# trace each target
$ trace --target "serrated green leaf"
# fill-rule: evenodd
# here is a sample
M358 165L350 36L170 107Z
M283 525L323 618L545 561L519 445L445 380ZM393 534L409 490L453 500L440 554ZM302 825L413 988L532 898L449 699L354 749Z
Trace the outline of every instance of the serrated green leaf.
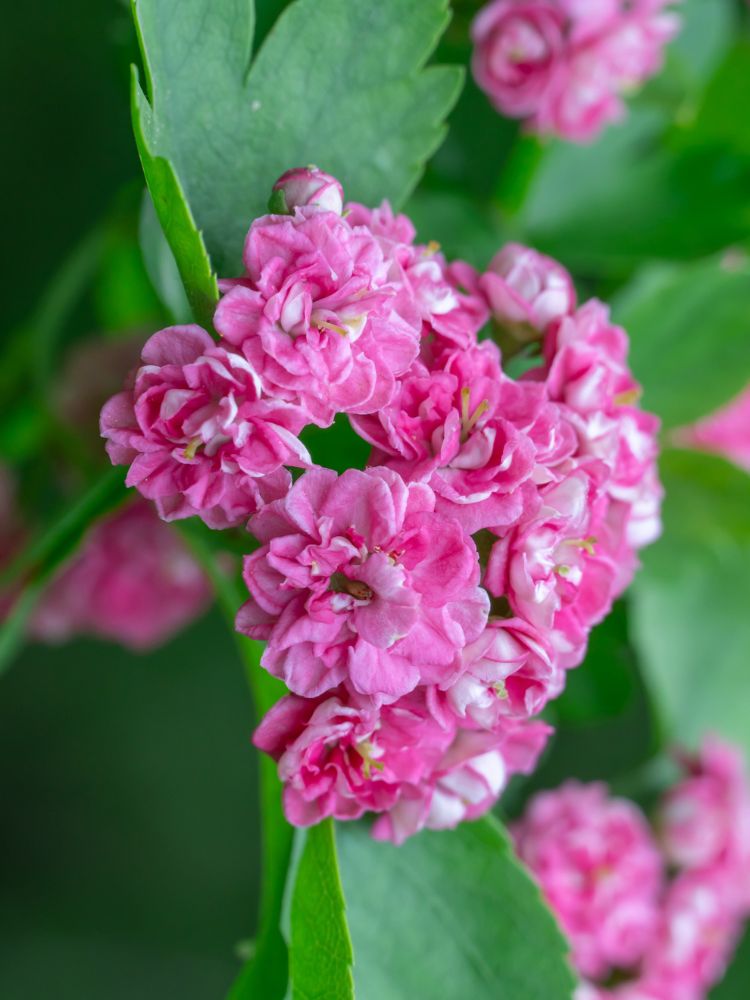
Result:
M750 381L750 261L740 257L736 262L711 259L681 266L655 265L642 272L619 296L613 304L613 317L627 329L631 339L630 363L636 376L644 388L643 406L658 413L667 429L691 423L729 401Z
M296 872L291 901L290 922L291 941L289 964L291 1000L354 1000L354 984L352 973L352 946L345 914L345 905L336 850L336 838L333 820L328 820L306 831Z
M424 0L405 9L402 0L298 0L283 11L250 68L254 9L248 0L135 0L134 8L150 84L150 107L136 87L136 121L142 122L142 153L157 211L179 263L174 236L166 227L178 177L216 269L223 275L239 273L244 236L252 218L264 213L271 186L280 173L291 167L313 162L340 177L349 198L374 204L387 197L398 206L417 182L425 161L444 135L443 119L457 97L462 74L458 68L423 67L448 19L448 0Z
M337 828L339 863L354 954L354 975L357 1000L414 1000L421 997L448 1000L491 997L500 1000L570 1000L574 979L566 961L566 944L535 883L515 859L501 825L491 817L444 832L425 831L399 847L374 841L363 824L340 824Z
M750 591L750 476L716 456L687 451L668 451L662 456L661 471L666 491L663 538L643 552L643 566L632 588L632 638L638 650L643 671L667 725L681 742L695 743L710 729L750 749L750 728L747 724L747 704L750 692L750 620L747 613L747 596Z

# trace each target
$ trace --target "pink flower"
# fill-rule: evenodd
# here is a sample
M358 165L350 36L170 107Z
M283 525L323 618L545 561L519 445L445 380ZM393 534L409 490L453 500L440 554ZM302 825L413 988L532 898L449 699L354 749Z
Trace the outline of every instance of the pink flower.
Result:
M600 784L580 785L571 781L555 791L537 794L513 831L519 855L535 875L570 940L577 969L587 978L604 978L612 968L634 967L645 953L658 922L663 863L644 817L634 805L624 800L608 798L606 787Z
M566 21L558 3L551 0L494 0L479 12L472 26L472 39L475 45L472 61L473 74L478 84L502 113L511 117L525 118L536 113L550 88L554 85L559 65L565 57L566 40L565 35Z
M328 427L337 412L370 413L387 404L395 391L396 378L408 369L418 353L420 329L398 312L400 287L389 278L389 266L375 237L363 226L354 226L334 212L298 210L293 217L270 215L254 220L247 237L244 255L246 277L221 284L225 293L216 310L215 327L226 340L241 350L259 376L265 393L301 407L309 420Z
M688 871L679 873L667 890L658 927L644 961L645 978L672 985L676 995L702 1000L710 988L721 979L738 941L742 928L742 919L728 902L732 895L731 888L726 882L727 874L720 871L709 870L702 872Z
M378 709L370 699L340 688L318 698L303 698L296 695L287 695L266 714L254 736L255 745L278 760L279 777L284 784L284 809L289 822L297 826L307 826L331 815L340 820L359 818L367 810L380 812L393 806L407 783L418 784L436 765L453 739L453 730L443 728L426 709L423 688Z
M437 497L436 509L457 517L468 532L514 523L534 501L533 491L522 488L534 471L536 455L533 440L503 416L504 387L515 393L512 383L501 374L498 350L488 342L469 350L446 353L441 370L430 372L419 363L404 380L391 404L372 416L355 419L353 424L358 433L376 447L370 461L385 463L407 479L429 483Z
M197 326L171 327L152 336L142 350L143 365L136 375L134 388L113 397L102 410L101 429L113 464L130 464L126 482L155 502L160 515L168 521L197 514L211 527L220 528L241 523L264 502L284 494L291 480L283 464L308 466L311 458L295 436L305 424L303 412L287 403L263 396L256 371L239 352L215 344L206 332Z
M448 706L464 724L493 730L501 717L511 716L524 718L539 714L548 701L561 694L564 684L564 675L553 650L546 645L544 635L527 622L518 618L491 619L483 633L462 651L460 676L445 685L445 695Z
M480 634L487 620L488 598L479 585L479 562L475 546L456 520L436 512L434 492L425 484L407 484L391 469L349 470L339 477L332 471L320 469L304 474L285 498L268 505L251 520L250 529L263 546L245 559L245 580L252 597L239 612L236 628L255 638L268 640L261 664L297 694L312 698L348 680L357 692L392 699L411 691L419 683L436 683L451 673L456 654Z
M493 318L498 324L509 327L521 341L533 339L553 322L571 314L576 306L576 293L570 274L557 262L529 248L510 242L496 254L479 280L479 287L487 299Z
M588 632L609 610L615 594L619 571L616 561L603 543L597 511L603 504L597 497L597 467L592 467L593 476L582 468L544 491L542 507L537 517L499 539L491 550L484 582L492 596L507 599L513 613L529 622L548 639L564 667L576 666L584 656Z
M727 873L728 882L740 908L750 909L750 788L742 754L736 749L712 737L708 737L696 757L683 756L686 774L683 780L667 793L662 801L660 827L666 852L672 864L691 869L721 869Z
M442 351L458 348L466 349L476 344L478 332L488 319L487 307L478 287L478 275L474 268L462 261L455 261L449 264L440 252L438 244L414 245L415 231L410 219L403 215L394 216L389 204L385 201L379 208L371 210L356 203L347 204L347 219L351 225L367 228L376 239L390 268L389 277L400 289L397 305L398 310L409 322L421 325L423 342L421 353L438 357Z
M60 642L79 634L88 634L116 641L135 650L147 650L159 645L204 613L212 598L208 581L175 532L162 523L149 503L138 500L99 522L90 532L79 551L47 588L32 620L31 631L34 638L47 642Z
M294 168L284 173L273 185L273 192L278 192L283 198L283 207L286 212L293 214L296 208L306 208L311 210L331 212L341 215L343 210L343 189L337 179L313 166L304 168Z
M474 42L473 71L477 82L502 114L525 120L530 130L543 134L556 134L569 141L586 142L594 138L604 125L623 116L622 96L661 69L664 46L679 29L679 19L663 10L670 0L601 0L595 4L587 0L494 0L478 13L472 32Z
M407 784L393 806L376 819L372 829L373 838L399 844L422 829L450 829L462 821L478 818L492 807L513 773L530 773L552 729L544 723L506 719L494 732L457 731L455 738L431 773L420 782Z
M720 410L689 428L677 432L675 436L678 443L712 452L718 453L745 470L750 471L750 389L746 389L735 399Z

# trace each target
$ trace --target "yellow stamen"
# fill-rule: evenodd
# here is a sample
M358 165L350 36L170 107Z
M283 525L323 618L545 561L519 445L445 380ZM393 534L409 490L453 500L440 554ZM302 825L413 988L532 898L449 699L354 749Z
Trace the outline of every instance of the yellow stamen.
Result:
M200 437L196 437L189 442L189 443L185 448L183 453L186 458L190 460L194 459L198 449L202 446L202 441Z
M565 543L581 549L586 552L586 554L593 556L595 553L595 546L597 542L597 538L594 536L588 536L587 538L579 539L570 539Z
M347 329L341 326L336 325L327 321L320 321L316 324L319 329L325 329L333 331L344 337L348 335Z
M635 404L641 398L641 390L637 388L632 388L634 389L624 391L614 396L614 404L622 406Z

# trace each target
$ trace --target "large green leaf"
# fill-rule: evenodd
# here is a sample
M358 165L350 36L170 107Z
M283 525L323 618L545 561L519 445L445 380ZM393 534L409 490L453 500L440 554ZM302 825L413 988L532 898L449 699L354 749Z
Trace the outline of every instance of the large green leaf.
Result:
M714 258L680 266L654 265L642 272L616 299L613 310L615 319L624 325L631 337L631 366L644 388L644 405L658 414L668 429L693 422L728 401L750 381L750 263L745 257L729 263Z
M289 964L291 1000L354 1000L354 984L352 973L352 946L345 915L345 905L336 852L336 839L333 821L329 819L305 832L300 858L296 870L291 902L290 922L291 942Z
M641 657L642 668L671 733L682 741L695 742L710 728L750 749L750 728L747 723L747 704L750 697L750 617L747 613L747 596L750 591L750 476L718 457L687 451L668 451L662 458L662 474L666 491L663 538L643 553L644 565L634 584L632 603L632 635Z
M444 118L457 96L461 79L459 68L423 67L448 19L447 0L424 0L407 8L400 0L298 0L282 12L250 68L254 23L252 0L133 0L149 84L150 103L136 90L136 121L143 133L139 143L147 174L160 170L157 191L148 177L158 214L179 264L180 256L173 241L182 233L169 232L170 208L176 182L181 185L198 228L203 232L214 268L225 275L239 272L244 235L251 220L265 211L271 184L287 168L313 162L340 177L350 198L378 204L384 196L399 205L419 179L424 163L442 138ZM172 165L174 177L162 165Z
M574 980L565 958L565 943L534 882L514 858L507 838L498 822L489 818L446 832L425 831L399 847L373 841L363 824L340 824L337 829L339 864L354 955L354 977L357 1000L413 1000L424 997L452 1000L492 997L501 1000L570 1000Z

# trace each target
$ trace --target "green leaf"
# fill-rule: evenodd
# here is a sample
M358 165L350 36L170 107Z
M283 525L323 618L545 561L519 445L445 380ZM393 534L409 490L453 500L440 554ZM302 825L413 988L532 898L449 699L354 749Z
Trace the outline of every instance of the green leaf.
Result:
M735 262L712 259L681 266L655 265L645 270L617 298L613 307L614 318L626 328L631 338L631 363L634 373L644 387L644 407L658 413L667 429L690 423L719 407L743 389L750 379L750 327L748 309L750 298L750 261L741 257Z
M750 994L750 928L747 928L734 956L722 980L710 993L710 1000L745 1000Z
M191 210L173 166L166 155L161 155L164 139L149 102L154 100L154 89L149 86L149 100L139 86L137 69L132 67L131 107L135 137L145 177L160 223L173 254L195 319L205 327L211 330L213 313L219 295L217 282L206 251L202 235L196 227ZM149 78L148 62L144 53Z
M336 852L336 839L333 821L329 819L306 831L293 887L290 917L290 983L292 1000L354 1000L354 987L352 972L352 946L345 915L345 905Z
M340 870L354 955L354 974L357 1000L412 1000L423 997L457 1000L490 997L502 1000L570 1000L574 980L565 958L566 945L534 882L513 856L507 837L496 820L488 818L445 832L424 831L400 847L373 841L363 824L340 824L337 828Z
M682 742L695 743L710 729L750 749L750 729L747 724L747 705L750 694L750 618L747 613L747 596L750 591L750 476L716 456L686 451L666 451L660 467L666 491L663 537L643 553L643 565L632 590L632 638L640 654L642 669L671 733Z
M149 81L150 106L135 87L135 118L142 158L159 217L180 265L176 236L168 227L171 212L182 203L175 190L178 177L197 225L204 234L213 265L222 276L239 273L244 236L253 218L264 213L272 183L286 169L311 162L340 177L349 198L375 204L387 197L398 206L416 184L426 159L444 136L443 120L458 95L462 75L458 68L423 67L448 19L447 0L422 0L405 11L403 0L298 0L283 11L250 68L253 31L253 6L248 0L135 0L134 9ZM195 279L181 268L188 289Z
M149 192L145 190L142 202L139 223L139 241L144 264L153 287L170 316L173 323L189 323L191 319L191 309L174 256L159 222Z

